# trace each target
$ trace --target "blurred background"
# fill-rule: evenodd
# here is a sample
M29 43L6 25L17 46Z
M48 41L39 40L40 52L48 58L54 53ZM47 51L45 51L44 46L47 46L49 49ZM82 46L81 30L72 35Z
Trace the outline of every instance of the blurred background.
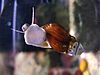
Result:
M100 27L100 0L0 0L0 75L95 75L100 75ZM82 44L85 50L85 56L83 53L82 57L78 56L70 56L55 52L53 50L49 49L45 49L27 45L25 43L23 34L17 33L11 30L11 28L16 29L22 31L21 29L22 25L26 23L31 24L32 22L32 7L34 7L35 17L35 23L39 25L40 26L42 26L49 23L56 23L61 25L66 29L70 31L70 34L75 36ZM81 70L80 65L85 71ZM90 70L89 66L93 67Z

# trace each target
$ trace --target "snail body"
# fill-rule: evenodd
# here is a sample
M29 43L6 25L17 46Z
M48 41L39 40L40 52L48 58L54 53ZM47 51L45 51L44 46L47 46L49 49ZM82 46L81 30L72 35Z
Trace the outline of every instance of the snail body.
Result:
M29 26L25 32L24 36L26 44L30 45L34 45L35 46L40 45L45 41L46 37L46 33L44 29L35 24L33 24Z

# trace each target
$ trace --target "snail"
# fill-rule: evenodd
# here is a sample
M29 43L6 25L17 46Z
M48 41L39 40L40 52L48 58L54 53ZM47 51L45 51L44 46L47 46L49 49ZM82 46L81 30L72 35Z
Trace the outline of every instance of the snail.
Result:
M62 53L64 53L68 54L72 56L73 55L80 54L84 51L82 51L83 49L81 45L79 44L81 43L78 43L76 38L75 37L70 35L68 30L64 29L61 25L53 23L49 23L51 24L47 24L40 27L36 24L30 24L32 25L26 24L25 23L22 27L22 29L23 31L14 30L17 32L24 33L25 44L26 43L28 45L30 45L43 48L51 48L55 51Z

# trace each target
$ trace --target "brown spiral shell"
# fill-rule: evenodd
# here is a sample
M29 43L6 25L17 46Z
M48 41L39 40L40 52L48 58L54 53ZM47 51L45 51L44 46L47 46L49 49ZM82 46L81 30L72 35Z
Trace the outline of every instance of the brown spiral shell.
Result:
M52 48L56 51L60 52L64 52L68 49L71 39L72 41L71 36L67 30L66 30L61 26L57 24L48 24L43 26L42 25L43 30L44 28L47 34L47 39L49 42Z

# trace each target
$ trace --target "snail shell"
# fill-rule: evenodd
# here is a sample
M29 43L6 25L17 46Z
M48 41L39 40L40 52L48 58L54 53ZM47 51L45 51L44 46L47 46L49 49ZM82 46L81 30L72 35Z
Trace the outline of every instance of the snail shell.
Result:
M63 28L63 27L57 24L48 24L41 27L46 31L47 40L49 41L51 47L56 51L61 52L66 52L64 51L68 50L71 39L72 41L71 36L68 31Z

